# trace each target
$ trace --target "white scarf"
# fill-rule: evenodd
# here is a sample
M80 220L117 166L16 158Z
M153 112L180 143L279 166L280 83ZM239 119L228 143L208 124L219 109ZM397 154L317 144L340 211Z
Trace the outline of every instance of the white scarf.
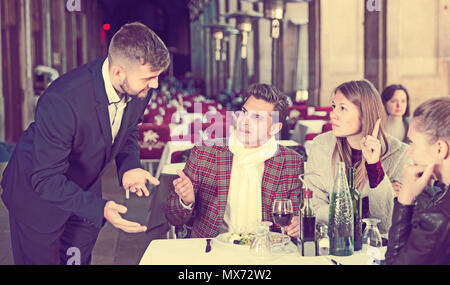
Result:
M245 148L243 144L237 139L235 132L232 132L229 140L229 148L233 155L233 159L227 203L225 212L224 221L228 227L228 232L241 233L246 233L253 232L254 227L262 220L262 196L261 189L264 170L264 162L274 156L278 149L278 145L274 136L261 146L254 148Z

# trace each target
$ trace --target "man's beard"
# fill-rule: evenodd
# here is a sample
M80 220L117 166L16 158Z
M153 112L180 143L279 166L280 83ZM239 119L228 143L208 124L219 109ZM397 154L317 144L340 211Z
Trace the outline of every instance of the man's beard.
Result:
M139 94L146 90L144 89L137 92L130 88L127 78L126 77L123 83L119 85L120 88L122 93L125 94L133 99L137 99L142 100L147 96L140 97ZM148 91L147 89L146 96Z

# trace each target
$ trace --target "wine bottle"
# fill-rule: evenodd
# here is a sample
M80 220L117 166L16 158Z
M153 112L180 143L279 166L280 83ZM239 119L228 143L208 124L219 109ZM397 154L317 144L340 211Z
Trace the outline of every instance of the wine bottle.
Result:
M299 248L300 253L304 256L318 256L318 246L316 238L315 230L316 226L316 218L313 211L312 202L313 192L310 190L304 190L304 205L301 210L300 221L300 241L301 249Z
M353 167L349 167L347 175L349 188L351 194L353 207L354 217L354 251L358 251L362 249L362 201L360 193L357 189L355 179L356 169Z
M315 235L316 217L315 217L312 205L312 196L313 194L311 190L305 190L304 193L304 205L302 211L301 222L300 220L301 226L300 225L301 231L301 239L304 241L314 241L315 239Z
M336 175L332 193L331 195L329 211L329 217L328 234L330 241L330 255L343 256L348 256L353 254L354 248L354 225L353 204L346 176L346 168L344 162L338 162L336 168Z

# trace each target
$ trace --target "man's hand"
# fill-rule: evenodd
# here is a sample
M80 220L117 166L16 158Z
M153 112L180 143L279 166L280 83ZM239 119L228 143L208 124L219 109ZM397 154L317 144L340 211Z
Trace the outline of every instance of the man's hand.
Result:
M287 234L288 235L295 238L299 238L300 234L299 217L300 216L294 216L291 221L291 224L285 228L285 230Z
M147 180L154 185L159 185L160 182L155 178L147 171L140 168L132 169L124 173L122 180L122 184L125 190L129 190L133 193L140 197L144 194L145 196L149 196L149 192L147 188L146 189L146 184Z
M173 184L175 188L175 191L177 194L182 200L184 204L188 206L194 202L195 202L195 195L193 185L190 179L186 175L183 171L179 170L177 170L177 172L180 178L177 179L173 181Z
M109 221L114 227L122 230L128 233L135 233L144 232L147 230L147 226L143 226L138 223L129 221L122 218L120 214L124 214L127 212L127 208L123 205L117 204L113 201L108 201L105 206L104 211L104 215L105 219Z
M413 204L416 197L425 189L429 182L433 174L434 164L429 164L428 166L406 165L404 169L403 186L401 190L398 195L398 202L405 205L409 205Z

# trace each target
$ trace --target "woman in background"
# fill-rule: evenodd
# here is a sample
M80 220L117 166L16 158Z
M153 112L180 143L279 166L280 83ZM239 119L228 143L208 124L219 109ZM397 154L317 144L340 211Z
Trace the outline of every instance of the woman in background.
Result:
M401 181L403 165L406 163L405 156L407 145L392 137L385 134L383 127L386 121L386 114L379 94L373 85L368 80L344 82L334 90L333 95L331 118L332 124L332 131L319 135L313 141L308 156L308 160L305 164L305 180L309 188L314 191L313 204L318 222L328 223L329 206L331 193L334 181L334 167L338 161L343 161L347 167L356 167L356 185L363 198L362 216L381 219L379 226L381 233L386 233L390 227L393 208L394 191L391 179Z
M389 86L385 88L381 94L381 97L386 111L388 116L387 121L385 128L386 132L392 136L403 142L407 142L407 133L410 120L410 108L409 95L407 89L403 86L399 84L395 84Z

